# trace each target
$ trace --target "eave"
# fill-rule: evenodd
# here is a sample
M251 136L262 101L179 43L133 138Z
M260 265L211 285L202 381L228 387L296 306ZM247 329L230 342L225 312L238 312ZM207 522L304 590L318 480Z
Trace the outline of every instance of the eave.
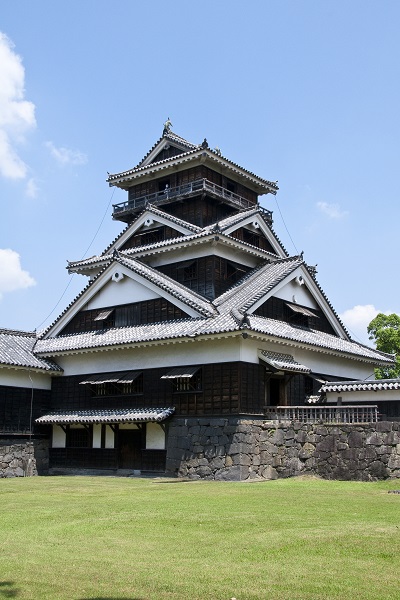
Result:
M121 188L127 190L139 179L143 182L153 179L157 173L161 178L164 171L178 172L186 169L193 165L210 164L213 170L232 177L241 180L245 186L253 190L259 195L270 193L275 195L278 190L277 184L259 177L225 158L220 156L210 149L195 149L165 160L135 168L119 173L110 175L107 180L110 186L116 186Z

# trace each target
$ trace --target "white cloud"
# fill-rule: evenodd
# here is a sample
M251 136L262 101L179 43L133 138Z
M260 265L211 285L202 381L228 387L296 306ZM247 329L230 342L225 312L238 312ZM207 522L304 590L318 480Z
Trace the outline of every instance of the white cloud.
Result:
M88 159L86 155L78 150L73 150L63 147L57 148L50 140L44 144L50 151L51 155L62 165L70 164L75 165L81 165L86 164Z
M4 293L26 288L36 284L35 280L30 275L27 271L23 270L20 263L20 257L18 253L10 249L0 249L0 300Z
M25 190L26 196L33 199L37 197L39 189L37 185L35 180L31 177L27 182Z
M6 178L15 179L22 179L26 177L27 167L18 155L15 145L24 141L24 135L30 129L34 128L36 124L34 112L35 108L34 104L24 99L25 92L24 88L25 72L21 59L14 51L13 43L4 33L0 32L0 175Z
M364 344L373 345L372 341L368 339L367 327L373 318L374 319L377 315L377 314L383 311L376 309L374 305L370 304L366 305L357 305L352 308L345 311L339 315L344 324L348 328L351 335ZM389 311L383 314L390 314Z
M343 218L348 215L348 211L343 211L338 204L330 204L326 202L318 202L316 205L318 209L332 219L339 219Z

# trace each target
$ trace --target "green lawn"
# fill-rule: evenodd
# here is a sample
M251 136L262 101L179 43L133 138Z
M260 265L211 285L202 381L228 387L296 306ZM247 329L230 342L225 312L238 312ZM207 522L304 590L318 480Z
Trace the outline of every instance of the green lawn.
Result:
M251 483L201 482L179 482L167 479L71 477L0 479L0 598L37 599L123 599L140 600L177 599L228 600L232 599L315 600L321 599L396 600L400 597L398 580L400 561L400 494L388 494L388 490L400 489L400 482L359 483L326 481L303 478Z

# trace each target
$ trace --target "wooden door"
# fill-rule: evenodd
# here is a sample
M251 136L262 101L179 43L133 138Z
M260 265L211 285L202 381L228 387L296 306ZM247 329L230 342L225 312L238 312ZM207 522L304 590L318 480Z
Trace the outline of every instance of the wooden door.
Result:
M118 436L119 444L118 442L119 450L119 459L118 466L122 469L141 469L141 462L142 434L140 430L120 430Z

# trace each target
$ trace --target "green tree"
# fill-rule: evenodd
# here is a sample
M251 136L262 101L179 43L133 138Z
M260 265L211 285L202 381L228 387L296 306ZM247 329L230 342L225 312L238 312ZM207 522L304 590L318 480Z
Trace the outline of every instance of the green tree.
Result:
M374 341L377 349L386 353L395 354L395 364L390 367L382 367L375 370L375 375L377 379L390 378L395 378L400 377L400 315L395 314L387 315L380 313L370 322L367 329L370 340Z

